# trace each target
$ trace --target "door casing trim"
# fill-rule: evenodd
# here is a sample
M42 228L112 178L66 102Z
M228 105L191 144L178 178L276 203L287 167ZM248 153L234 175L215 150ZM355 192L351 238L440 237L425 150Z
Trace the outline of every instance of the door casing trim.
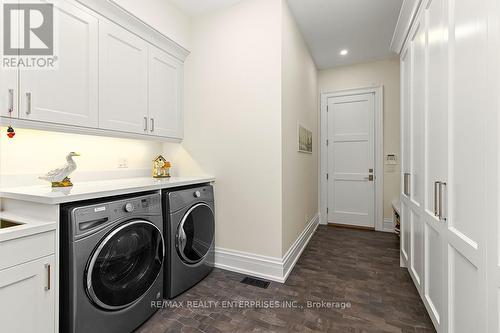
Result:
M327 107L329 98L374 93L375 113L374 123L375 129L375 210L375 231L385 231L383 227L383 196L384 172L383 127L383 115L384 103L383 99L384 91L384 85L379 86L366 87L325 92L320 92L320 158L319 187L320 191L319 195L320 201L320 224L328 225L327 216L328 192L326 175L328 171L327 146Z

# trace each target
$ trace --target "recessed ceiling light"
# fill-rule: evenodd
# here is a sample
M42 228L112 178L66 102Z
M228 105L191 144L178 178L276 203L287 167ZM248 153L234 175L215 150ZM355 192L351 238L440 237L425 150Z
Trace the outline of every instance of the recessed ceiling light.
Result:
M342 49L340 52L340 55L345 56L350 52L346 49Z

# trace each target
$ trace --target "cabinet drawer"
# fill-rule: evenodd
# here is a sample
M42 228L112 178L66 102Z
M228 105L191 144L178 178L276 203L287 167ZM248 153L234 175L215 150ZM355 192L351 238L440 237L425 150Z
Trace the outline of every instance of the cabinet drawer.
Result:
M51 231L13 239L8 241L0 242L0 270L9 267L27 262L36 259L56 253L55 252L55 231Z

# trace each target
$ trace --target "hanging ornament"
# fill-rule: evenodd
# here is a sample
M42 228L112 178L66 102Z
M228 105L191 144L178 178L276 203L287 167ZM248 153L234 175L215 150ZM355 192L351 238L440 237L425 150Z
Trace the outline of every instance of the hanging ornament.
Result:
M9 125L7 131L7 135L9 138L13 138L15 135L16 134L14 128L13 130L12 126Z

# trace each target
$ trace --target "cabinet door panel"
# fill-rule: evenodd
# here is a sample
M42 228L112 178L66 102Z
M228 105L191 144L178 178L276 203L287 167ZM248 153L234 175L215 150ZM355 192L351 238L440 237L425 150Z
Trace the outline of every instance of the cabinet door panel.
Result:
M449 182L446 188L447 207L446 236L448 251L447 280L451 282L449 300L449 332L457 333L474 331L486 332L487 295L486 288L486 258L487 210L485 203L488 199L486 193L488 179L486 171L486 146L492 143L486 141L487 117L487 110L489 106L485 97L488 87L488 10L486 1L464 0L450 0L450 17L449 27L450 101L448 144L449 154L448 176Z
M50 70L20 70L20 96L21 106L20 117L25 119L71 125L91 127L97 127L98 121L98 21L96 17L66 1L59 0L54 2L55 30L57 62L57 68ZM31 102L29 98L27 94L31 94Z
M4 70L0 69L0 116L17 118L19 114L17 102L18 94L17 76L18 74L17 70ZM13 112L9 112L10 109Z
M99 128L145 134L147 127L147 104L148 82L147 78L148 46L146 42L140 38L115 24L102 20L99 27L99 66L100 70L99 83Z
M182 102L183 96L183 67L181 63L163 51L155 47L151 46L149 50L149 84L148 99L149 115L151 123L150 132L156 135L177 138L182 138L183 132Z
M423 136L423 125L425 102L425 55L426 42L425 27L425 21L422 19L415 30L413 38L411 42L412 46L411 50L413 63L412 70L411 93L412 94L411 101L410 132L411 139L410 144L410 153L411 193L410 198L413 203L418 206L422 206L424 193L423 190L423 175L424 177L423 162L424 143Z
M402 256L408 266L411 259L411 254L410 250L411 246L410 241L410 231L411 233L409 198L405 193L404 182L405 178L405 174L410 173L410 136L411 80L411 67L412 63L411 58L411 45L402 52L401 59L401 144L401 184L400 188L401 210L401 250Z
M411 52L411 74L409 82L410 86L410 93L409 137L409 148L410 152L409 163L410 183L409 196L406 200L410 211L410 246L411 244L409 265L411 274L419 292L422 292L424 281L424 224L423 220L424 176L424 126L426 70L426 40L425 19L420 17L411 33L409 52Z
M448 139L447 135L448 121L448 84L447 75L448 71L447 50L447 0L433 0L428 3L425 13L427 20L427 82L426 86L427 104L425 115L425 195L423 215L423 221L425 225L425 268L424 301L434 324L438 332L444 332L444 323L446 312L444 308L447 291L444 279L445 258L444 223L437 215L439 193L435 193L438 188L438 182L447 182L447 164L448 156L447 145Z
M18 99L18 73L17 69L6 69L0 68L0 116L9 117L18 117L18 107L17 103ZM3 21L0 25L0 36L4 36L4 26ZM0 1L0 5L3 5L4 1ZM18 30L16 35L19 36ZM8 111L12 108L12 112Z
M50 256L6 269L0 271L0 313L2 314L1 329L4 332L28 333L37 332L55 332L55 299L54 284L55 280L54 273L54 256ZM48 270L50 270L50 279Z

